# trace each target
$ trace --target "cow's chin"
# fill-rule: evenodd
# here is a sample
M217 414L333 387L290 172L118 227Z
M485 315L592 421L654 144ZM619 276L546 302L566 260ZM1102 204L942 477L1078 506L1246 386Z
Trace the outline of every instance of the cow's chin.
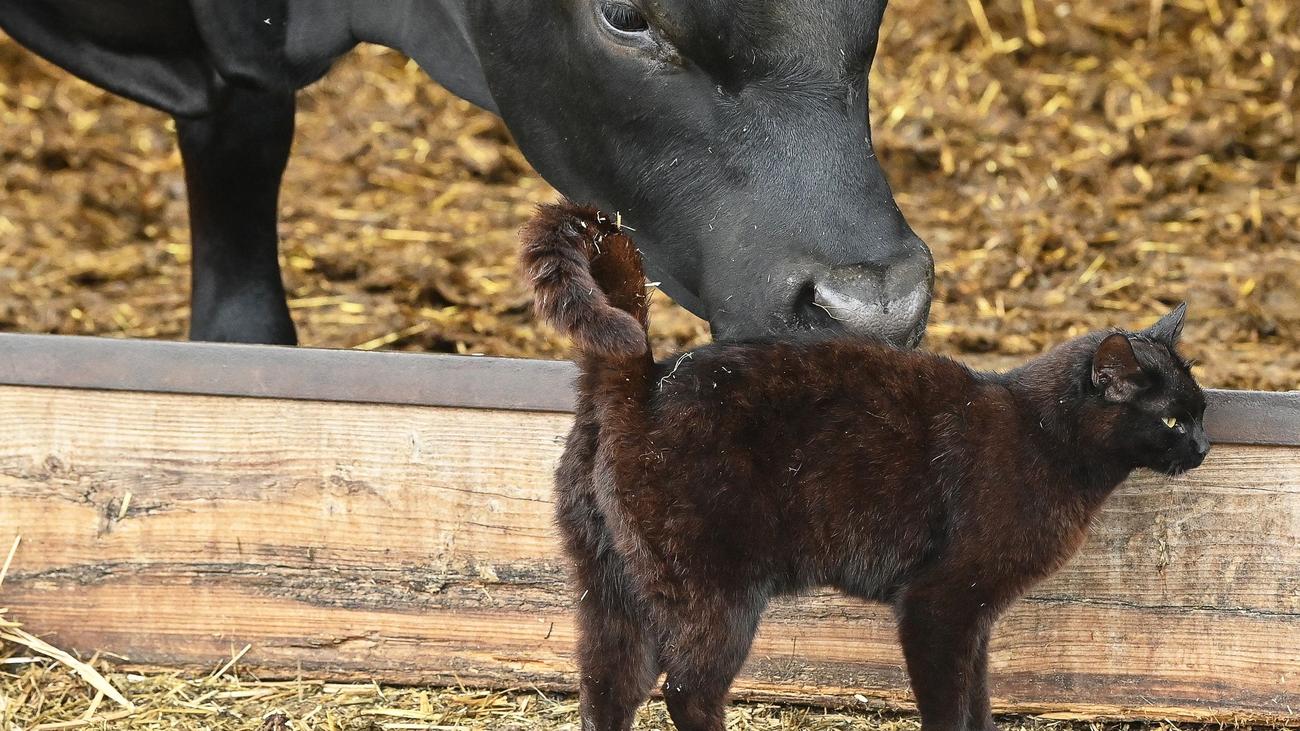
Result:
M865 337L879 340L901 349L914 349L922 343L926 330L926 320L919 321L909 329L888 333L858 330L832 317L829 312L815 307L802 309L776 321L766 323L741 320L730 320L723 322L714 322L710 325L713 338L718 341L740 341L773 338L779 339L784 336L817 334L827 337L851 336Z

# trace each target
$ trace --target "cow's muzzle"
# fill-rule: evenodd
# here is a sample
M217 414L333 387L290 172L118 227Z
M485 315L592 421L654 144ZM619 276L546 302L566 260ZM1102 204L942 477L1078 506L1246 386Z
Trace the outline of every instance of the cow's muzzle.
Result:
M899 347L916 347L924 335L930 307L933 281L933 260L927 248L917 239L905 254L882 264L866 263L836 267L813 279L797 306L805 311L796 314L811 321L814 327L822 327L879 338Z

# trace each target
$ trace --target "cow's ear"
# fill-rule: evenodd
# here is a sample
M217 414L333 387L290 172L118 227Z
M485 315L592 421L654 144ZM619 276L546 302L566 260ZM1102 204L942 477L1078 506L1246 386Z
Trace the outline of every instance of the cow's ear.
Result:
M1114 333L1105 338L1094 353L1092 365L1092 384L1102 395L1108 401L1119 403L1129 401L1146 386L1146 378L1138 362L1131 342L1125 333Z
M1178 305L1156 323L1147 329L1145 333L1154 340L1172 347L1176 344L1183 330L1188 305L1184 302Z

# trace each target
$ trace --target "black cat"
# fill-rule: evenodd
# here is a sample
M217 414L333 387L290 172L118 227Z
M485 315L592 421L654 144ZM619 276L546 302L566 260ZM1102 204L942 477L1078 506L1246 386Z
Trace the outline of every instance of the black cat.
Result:
M582 372L577 420L557 475L558 517L577 582L583 729L589 731L626 730L662 671L668 710L680 731L722 731L728 690L746 657L768 599L822 585L893 607L924 731L993 730L986 679L988 637L996 617L1029 586L1055 572L1080 547L1090 520L1110 493L1137 467L1175 474L1200 465L1210 447L1201 423L1206 400L1175 346L1186 314L1182 304L1146 331L1096 333L1075 339L1007 374L977 373L947 358L851 337L713 344L655 365L645 336L646 303L640 257L622 230L592 209L546 206L525 230L524 263L540 315L576 340Z

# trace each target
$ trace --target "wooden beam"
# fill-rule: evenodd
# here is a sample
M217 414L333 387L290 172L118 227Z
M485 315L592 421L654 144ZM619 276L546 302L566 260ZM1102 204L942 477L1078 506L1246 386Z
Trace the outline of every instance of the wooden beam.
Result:
M572 412L576 367L566 362L391 352L371 352L287 347L0 333L0 385L10 385L355 403ZM1210 391L1206 429L1215 442L1300 446L1300 392Z
M571 609L578 598L567 588L551 524L551 475L570 417L559 413L0 386L0 546L24 536L0 599L29 628L68 648L119 652L144 665L213 667L249 643L245 664L267 675L372 678L394 682L573 688ZM1203 468L1176 480L1148 477L1133 480L1109 503L1083 553L1059 576L1039 587L999 624L993 644L994 695L999 709L1142 718L1243 718L1300 723L1300 450L1290 446L1219 446ZM769 614L738 692L744 696L842 704L861 696L892 707L907 704L908 692L888 613L829 593L780 602Z

